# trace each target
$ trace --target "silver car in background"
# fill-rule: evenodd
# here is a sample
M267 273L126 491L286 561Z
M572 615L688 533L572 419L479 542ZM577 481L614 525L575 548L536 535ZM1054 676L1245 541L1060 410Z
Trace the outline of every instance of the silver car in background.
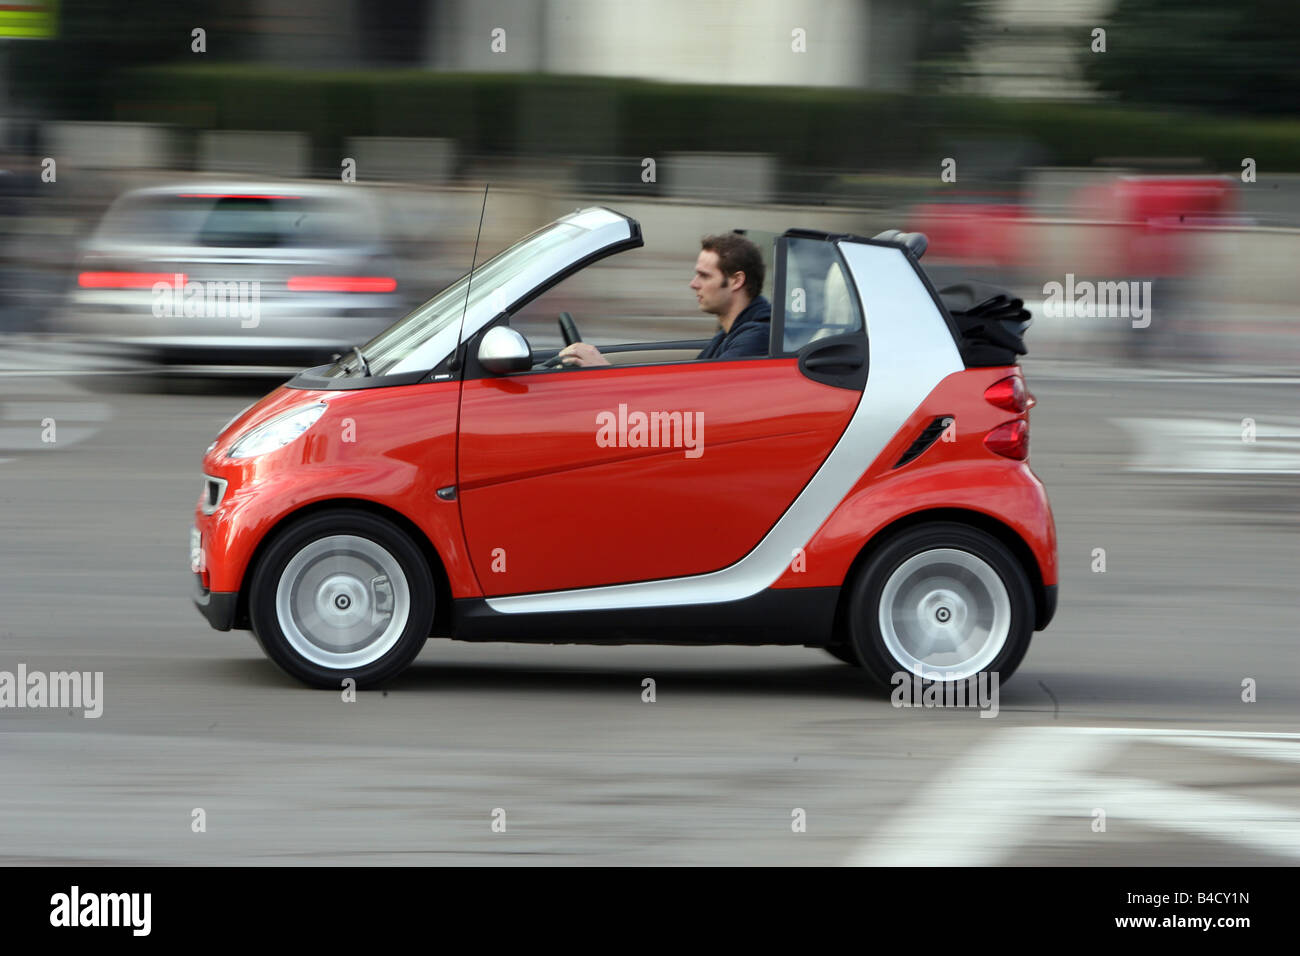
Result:
M400 291L396 256L386 240L380 206L360 187L345 185L200 182L186 185L138 189L125 193L113 203L82 250L68 303L49 325L53 331L68 334L79 350L168 365L301 367L329 361L332 355L371 338L399 317L408 301Z

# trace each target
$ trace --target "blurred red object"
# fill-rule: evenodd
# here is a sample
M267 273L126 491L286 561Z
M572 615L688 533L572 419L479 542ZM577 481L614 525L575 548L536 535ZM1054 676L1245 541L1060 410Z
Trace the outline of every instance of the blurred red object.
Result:
M1094 245L1090 267L1099 273L1157 277L1176 277L1188 274L1192 267L1192 251L1187 227L1225 224L1236 211L1235 181L1226 176L1168 176L1126 176L1081 191L1077 197L1083 217L1106 220L1116 225L1107 231L1105 240Z
M928 203L915 206L908 221L908 231L924 232L929 241L929 255L931 259L970 265L1017 266L1023 261L1021 221L1027 217L1027 210L1020 205L995 203Z

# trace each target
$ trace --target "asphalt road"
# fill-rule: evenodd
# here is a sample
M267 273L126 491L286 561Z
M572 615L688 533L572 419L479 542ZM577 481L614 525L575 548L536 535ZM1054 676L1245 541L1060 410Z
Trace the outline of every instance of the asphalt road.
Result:
M89 391L63 375L0 375L0 669L103 671L103 714L0 708L0 863L397 863L832 864L849 863L1274 864L1300 861L1300 654L1295 623L1300 450L1295 380L1123 372L1026 360L1027 378L1040 403L1033 413L1033 465L1053 497L1063 569L1060 613L1001 692L999 714L899 707L865 689L856 671L817 650L793 648L568 647L430 642L414 666L385 691L362 692L354 702L299 686L269 664L249 634L212 632L189 603L188 538L202 452L220 426L264 388L198 385L163 395ZM1245 417L1256 420L1257 442L1240 441ZM41 442L44 418L56 420L56 442ZM642 702L643 678L656 680L656 702ZM1244 680L1255 681L1255 702L1242 701Z

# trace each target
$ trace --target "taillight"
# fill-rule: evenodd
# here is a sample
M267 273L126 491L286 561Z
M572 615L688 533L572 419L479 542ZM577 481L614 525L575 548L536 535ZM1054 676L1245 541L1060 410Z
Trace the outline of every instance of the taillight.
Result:
M991 451L1008 458L1024 461L1028 456L1029 448L1029 432L1028 423L1024 420L1015 420L1000 425L988 432L984 438L984 443Z
M396 279L391 277L308 276L296 276L288 279L287 286L290 291L331 292L363 292L382 293L396 291Z
M83 272L78 275L78 286L85 288L151 288L158 282L184 287L187 278L184 274L170 273L153 273L110 271Z
M1002 379L987 388L984 394L985 400L998 407L1017 413L1022 413L1032 406L1034 401L1028 393L1021 376L1016 375Z

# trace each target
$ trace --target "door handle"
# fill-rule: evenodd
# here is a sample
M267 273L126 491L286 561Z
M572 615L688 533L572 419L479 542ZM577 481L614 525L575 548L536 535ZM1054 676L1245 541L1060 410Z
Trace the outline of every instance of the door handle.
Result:
M861 354L853 354L846 356L838 356L824 355L805 358L803 363L805 368L813 369L836 366L857 368L862 366L862 359Z
M806 348L799 360L799 370L806 376L823 384L839 387L860 390L865 386L869 350L863 334L838 336Z

